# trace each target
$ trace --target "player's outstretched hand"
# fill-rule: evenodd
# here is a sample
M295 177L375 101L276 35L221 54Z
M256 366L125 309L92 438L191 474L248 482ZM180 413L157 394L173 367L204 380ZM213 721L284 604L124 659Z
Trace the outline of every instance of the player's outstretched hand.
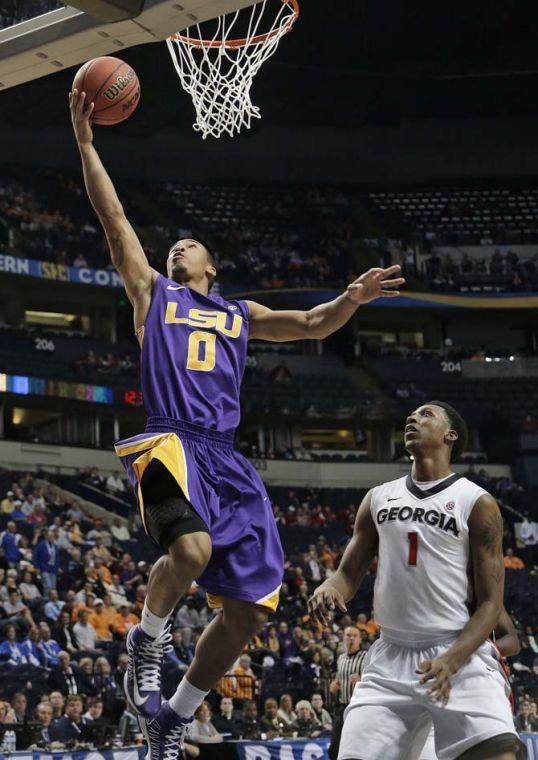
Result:
M332 588L323 588L321 585L313 594L308 601L308 610L310 615L315 621L327 626L330 622L333 613L337 606L343 613L347 612L346 605L341 593Z
M373 268L359 277L347 287L347 297L351 300L358 304L364 304L381 297L394 297L400 295L399 287L405 283L404 277L396 277L401 268L398 264L385 269L379 268Z
M75 88L69 95L69 101L72 123L76 139L79 144L92 143L93 139L93 134L90 122L91 114L94 107L94 103L85 104L85 92L79 93Z
M450 677L456 672L448 658L442 656L433 660L427 660L422 662L419 666L416 672L422 674L420 680L420 684L424 684L429 681L433 681L426 692L432 701L441 703L443 706L447 704L449 698L451 687Z

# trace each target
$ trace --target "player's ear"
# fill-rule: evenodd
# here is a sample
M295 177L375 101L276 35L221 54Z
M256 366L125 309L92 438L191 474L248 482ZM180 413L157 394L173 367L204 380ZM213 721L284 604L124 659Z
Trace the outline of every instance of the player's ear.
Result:
M454 443L458 440L459 437L457 432L454 430L449 430L447 434L445 436L445 440Z
M208 264L206 267L206 272L212 280L216 279L217 273L216 268L212 264Z

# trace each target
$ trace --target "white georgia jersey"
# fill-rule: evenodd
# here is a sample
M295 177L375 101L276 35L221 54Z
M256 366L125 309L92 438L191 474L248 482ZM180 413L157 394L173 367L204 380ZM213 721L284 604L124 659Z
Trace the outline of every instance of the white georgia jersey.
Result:
M383 484L373 489L371 497L371 514L379 534L378 567L374 590L374 616L387 636L399 641L416 644L449 636L462 630L469 618L467 603L470 597L468 569L470 555L468 521L472 509L478 498L487 492L465 477L454 474L432 488L423 490L416 486L410 476Z

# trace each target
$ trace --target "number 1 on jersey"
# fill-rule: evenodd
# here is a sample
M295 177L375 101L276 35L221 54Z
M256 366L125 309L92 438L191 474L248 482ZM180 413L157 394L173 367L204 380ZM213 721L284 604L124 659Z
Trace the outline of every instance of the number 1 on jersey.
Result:
M408 532L409 547L408 564L410 566L417 566L418 542L418 532Z

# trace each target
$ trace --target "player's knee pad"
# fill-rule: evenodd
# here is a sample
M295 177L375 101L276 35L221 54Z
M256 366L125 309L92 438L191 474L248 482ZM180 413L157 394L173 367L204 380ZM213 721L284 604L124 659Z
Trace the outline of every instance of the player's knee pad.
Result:
M526 751L523 744L516 735L509 733L503 733L485 740L470 748L459 756L457 760L482 760L511 752L515 754L518 760L523 760L526 756Z
M200 531L208 532L207 526L188 501L170 472L157 459L149 464L142 478L141 487L144 504L144 519L147 531L151 538L166 551L174 541L181 536Z
M182 497L169 497L158 503L151 502L146 505L145 512L145 519L147 531L152 538L166 551L178 537L199 531L208 532L207 526L189 503Z

